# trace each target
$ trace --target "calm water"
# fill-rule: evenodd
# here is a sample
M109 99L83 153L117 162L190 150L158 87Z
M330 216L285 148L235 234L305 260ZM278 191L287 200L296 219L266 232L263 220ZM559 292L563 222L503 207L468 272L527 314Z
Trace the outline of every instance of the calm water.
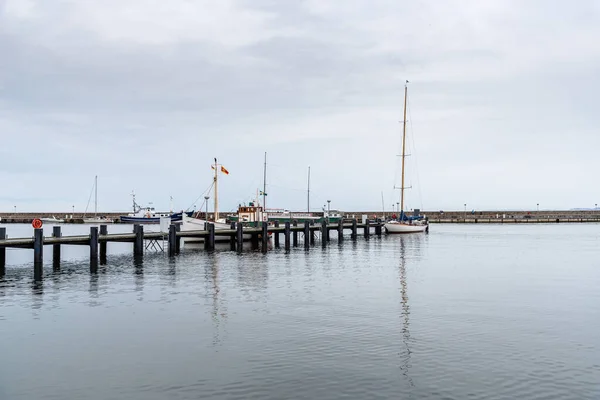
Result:
M599 399L600 391L600 225L558 224L533 226L433 225L431 234L351 240L310 249L272 250L269 254L187 251L171 261L161 254L147 254L142 264L131 259L131 244L110 246L109 264L94 275L89 274L86 248L74 247L62 250L67 261L59 273L48 266L43 283L32 283L31 250L8 250L7 276L0 280L0 399L158 399L532 399ZM8 225L10 236L31 235L31 228ZM64 227L64 234L79 232L85 227ZM110 227L113 232L130 227Z

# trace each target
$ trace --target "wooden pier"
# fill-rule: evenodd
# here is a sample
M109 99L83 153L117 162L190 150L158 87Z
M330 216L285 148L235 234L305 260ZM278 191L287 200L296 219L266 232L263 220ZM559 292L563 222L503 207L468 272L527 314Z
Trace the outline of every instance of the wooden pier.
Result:
M206 230L188 231L180 231L180 225L171 224L168 232L144 232L144 225L134 225L132 233L109 234L107 225L94 226L90 227L90 233L86 235L62 236L61 226L54 226L52 236L45 237L42 229L34 229L32 238L7 238L5 227L0 227L0 276L4 276L6 269L6 248L14 248L33 249L34 279L41 279L43 275L43 255L45 246L52 246L54 270L60 269L61 255L61 246L70 245L89 246L90 272L97 272L98 266L107 264L107 243L112 242L133 242L133 255L140 258L152 242L161 240L167 243L166 250L171 258L180 252L182 238L204 238L204 250L211 251L215 249L216 237L229 236L230 250L239 252L243 251L244 235L250 234L252 250L260 250L264 253L268 252L269 235L273 236L274 248L280 247L280 235L284 235L284 247L286 251L298 246L298 235L303 234L303 242L305 250L315 245L315 238L319 232L323 245L330 241L330 231L336 231L341 242L344 238L344 231L349 230L351 239L357 240L360 229L367 240L374 229L374 234L380 236L383 229L383 223L372 223L368 221L362 225L355 219L350 221L340 221L335 224L328 224L325 220L319 225L308 223L299 226L297 221L287 222L282 226L278 223L271 227L264 221L260 226L246 227L241 224L231 223L230 229L215 229L214 224L209 223Z

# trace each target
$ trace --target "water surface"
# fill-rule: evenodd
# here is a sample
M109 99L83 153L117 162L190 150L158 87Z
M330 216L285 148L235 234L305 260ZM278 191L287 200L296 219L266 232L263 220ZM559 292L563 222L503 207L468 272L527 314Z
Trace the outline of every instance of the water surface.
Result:
M8 250L7 275L0 280L0 399L382 399L393 398L458 399L479 398L600 399L600 269L598 265L600 225L560 224L556 225L433 225L429 235L392 236L339 242L333 237L328 247L294 248L290 253L274 248L268 254L188 251L171 260L161 253L147 253L142 261L131 258L131 244L109 244L109 263L90 275L86 247L64 248L62 270L52 271L50 247L46 248L47 265L42 282L32 282L32 250ZM32 228L6 225L11 237L30 235ZM78 233L87 227L63 227L63 234ZM113 227L109 231L129 231L131 227Z

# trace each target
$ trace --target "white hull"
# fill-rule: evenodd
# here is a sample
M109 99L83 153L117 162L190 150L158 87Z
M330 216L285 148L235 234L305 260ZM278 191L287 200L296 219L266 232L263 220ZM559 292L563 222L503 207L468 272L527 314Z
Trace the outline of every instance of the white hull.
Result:
M426 232L428 225L424 224L412 224L396 222L389 222L384 225L387 232L391 234L402 233L411 233Z
M181 231L191 231L204 230L205 226L206 220L195 218L189 217L184 214L182 217L181 227ZM204 243L204 238L183 238L183 242L185 246L185 244ZM209 222L215 224L215 230L231 229L230 225L225 223L213 222ZM219 236L215 235L215 242L230 242L230 236ZM244 234L243 237L244 240L250 240L250 234Z
M110 219L102 218L83 218L83 223L88 224L100 224L113 223L114 221Z
M64 219L48 218L40 218L41 221L45 223L64 223Z

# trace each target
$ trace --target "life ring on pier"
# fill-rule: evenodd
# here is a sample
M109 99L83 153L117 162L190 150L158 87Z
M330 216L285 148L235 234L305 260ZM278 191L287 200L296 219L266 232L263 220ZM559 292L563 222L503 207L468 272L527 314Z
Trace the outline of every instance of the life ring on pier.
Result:
M43 223L40 219L36 218L37 219L33 219L32 224L32 225L34 229L38 229L42 228L43 224Z

